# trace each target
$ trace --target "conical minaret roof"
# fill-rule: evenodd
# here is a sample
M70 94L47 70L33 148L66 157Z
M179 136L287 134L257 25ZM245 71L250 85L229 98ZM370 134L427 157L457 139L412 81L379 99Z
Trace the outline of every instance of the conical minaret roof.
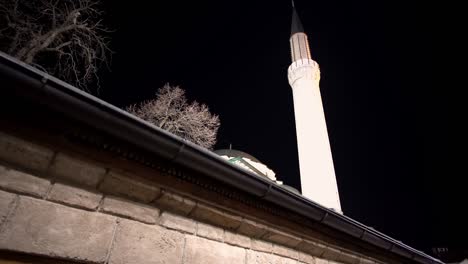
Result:
M291 32L291 36L295 34L296 33L300 32L304 32L303 26L297 13L294 3L294 1L292 1L293 12L292 17Z
M291 52L291 56L293 62L304 59L311 59L311 58L307 36L304 31L303 26L298 15L297 11L295 7L294 1L292 1L292 11L291 34L290 38Z

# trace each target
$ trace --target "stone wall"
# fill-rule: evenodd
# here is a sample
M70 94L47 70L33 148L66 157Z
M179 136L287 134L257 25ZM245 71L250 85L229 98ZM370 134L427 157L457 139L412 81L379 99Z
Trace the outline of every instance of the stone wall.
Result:
M217 207L212 203L191 198L166 189L151 181L85 157L59 152L0 132L0 252L16 252L76 262L95 263L236 263L308 263L380 263L357 252L347 252L334 246L307 239L276 226L239 215Z

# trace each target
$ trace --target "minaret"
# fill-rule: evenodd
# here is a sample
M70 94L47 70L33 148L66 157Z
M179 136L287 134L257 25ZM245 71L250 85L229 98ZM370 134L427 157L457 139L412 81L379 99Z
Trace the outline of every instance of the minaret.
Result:
M318 64L311 57L307 36L304 32L302 24L299 18L293 2L293 8L291 34L290 40L292 63L288 69L288 77L293 93L295 119L299 161L302 195L327 208L331 208L342 214L340 203L332 156L321 97L319 84L320 78L320 72Z

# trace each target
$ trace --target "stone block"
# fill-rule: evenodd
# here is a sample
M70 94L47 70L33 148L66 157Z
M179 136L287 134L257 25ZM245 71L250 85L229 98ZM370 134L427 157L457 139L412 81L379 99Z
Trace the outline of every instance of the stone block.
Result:
M299 256L298 260L303 263L310 264L316 264L316 258L308 254L301 252L299 252Z
M117 229L113 247L109 259L109 264L157 264L182 263L182 259L184 247L184 234L174 231L166 229L156 225L147 225L132 221L122 220Z
M338 249L331 247L326 247L322 255L320 255L324 258L331 260L338 260L339 256L341 255L341 251Z
M132 176L127 176L110 172L105 178L103 182L99 185L99 190L107 194L118 196L123 196L128 198L134 200L141 202L148 203L156 199L160 194L160 189L156 187L151 185L151 183L139 178L129 178Z
M223 241L224 235L224 229L214 226L206 224L199 222L197 222L197 236L219 241Z
M59 153L54 160L50 170L51 175L52 175L58 179L60 179L78 184L95 188L102 179L106 173L106 169L102 167L98 166L93 163L83 161L74 157L69 156L62 153Z
M9 213L16 195L7 192L1 191L0 192L0 227L8 215L8 213Z
M298 237L291 235L287 233L274 228L268 228L267 232L262 238L269 241L294 248L302 241L302 239Z
M288 258L282 257L272 254L250 250L249 249L247 253L246 264L297 264L296 260L295 260Z
M251 241L251 249L258 251L264 252L271 253L273 249L273 244L270 242L261 240L253 239Z
M48 200L54 201L77 207L93 210L97 209L98 206L102 198L102 194L90 191L80 188L62 184L57 182L52 188L48 196Z
M196 233L196 222L192 219L177 215L167 212L163 212L160 217L159 224L168 228L178 230L189 233L194 234Z
M245 255L246 250L242 248L198 237L192 236L186 236L186 242L184 258L184 263L197 264L217 264L221 263L226 264L234 264L245 263Z
M7 190L11 190L11 191L38 197L44 197L49 189L50 185L50 181L46 179L41 178L25 173L15 170L4 167L0 165L0 187Z
M294 259L298 259L299 257L299 252L287 247L281 245L273 244L273 248L272 252L275 254L286 257Z
M198 203L190 215L194 218L198 220L218 226L222 227L226 229L235 230L240 226L242 219L241 217L233 215L203 204Z
M361 258L359 264L376 264L376 262L370 259L366 258Z
M329 261L325 259L321 258L316 258L316 264L329 264Z
M338 261L342 263L353 264L359 264L360 260L360 257L354 254L347 252L341 251L341 253L338 258Z
M243 234L252 238L259 238L263 237L266 233L268 228L264 225L245 218L244 217L241 224L237 230L237 232Z
M16 210L6 223L0 236L0 249L49 256L83 262L88 262L101 263L105 261L109 250L116 223L115 218L107 215L72 208L42 200L22 196L19 200Z
M313 256L322 256L326 248L327 247L323 244L313 241L304 239L297 247L298 250L304 251L304 252Z
M151 224L155 224L156 220L159 216L159 209L147 205L134 202L115 197L105 197L101 209L102 211L108 213L140 221L146 223Z
M53 156L54 152L49 149L19 138L15 137L2 133L0 133L0 159L12 164L18 165L18 166L40 172L45 172L49 165Z
M224 236L224 242L230 244L237 246L246 248L250 248L251 246L251 240L249 237L239 234L228 231L225 231Z
M158 198L155 202L156 206L163 210L165 210L176 213L177 214L184 215L188 215L195 206L196 204L195 202L189 199L167 191L161 191L161 197Z

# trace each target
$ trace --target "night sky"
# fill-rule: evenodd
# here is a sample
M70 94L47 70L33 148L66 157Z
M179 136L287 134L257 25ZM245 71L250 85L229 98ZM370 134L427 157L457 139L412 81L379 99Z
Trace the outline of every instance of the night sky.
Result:
M389 1L337 2L333 1L297 0L296 5L310 43L312 56L321 66L321 89L342 206L345 214L415 248L431 253L431 247L467 247L463 239L466 234L461 209L467 209L460 190L455 188L451 177L459 178L467 174L456 169L456 156L451 151L455 142L450 131L450 98L435 85L435 73L432 57L439 51L433 47L431 28L435 22L427 10L427 6ZM99 97L119 107L152 98L157 89L167 82L185 88L189 99L207 104L212 112L219 115L221 122L216 149L231 147L251 154L274 170L278 179L299 189L299 176L292 94L287 78L287 69L290 63L289 41L291 13L291 1L244 0L230 1L109 1L105 2L107 15L105 22L114 30L111 46L114 52L111 71L101 73L102 92ZM449 198L448 193L459 195L460 200ZM458 209L453 211L449 204Z

